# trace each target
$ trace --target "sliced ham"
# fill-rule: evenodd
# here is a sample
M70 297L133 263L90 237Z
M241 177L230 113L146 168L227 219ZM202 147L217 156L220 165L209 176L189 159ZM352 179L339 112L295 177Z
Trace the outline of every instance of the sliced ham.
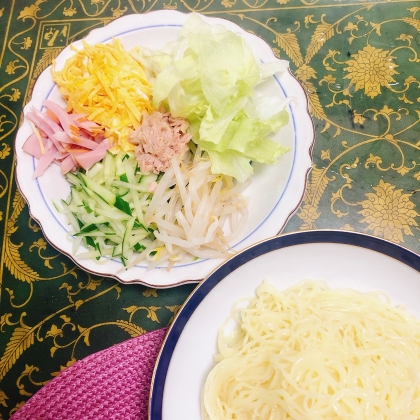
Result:
M90 150L92 150L98 147L98 143L93 140L80 136L79 139L76 144ZM74 144L75 142L66 132L62 131L54 134L53 137L60 142L68 144Z
M43 174L49 165L54 162L60 165L62 172L66 173L80 167L88 169L95 163L103 158L110 147L110 141L104 138L103 130L95 123L87 120L86 115L76 114L68 114L63 108L51 101L44 99L43 104L46 108L46 112L41 112L34 108L26 114L27 120L34 124L36 133L32 133L27 139L22 147L24 151L38 159L38 163L33 176L35 178Z
M86 170L93 166L93 165L101 160L105 157L107 151L110 147L109 139L105 139L102 143L98 145L95 149L85 153L74 154L73 156L76 161L80 166Z
M39 160L35 170L32 176L33 180L34 179L43 174L50 164L55 160L59 153L57 149L54 147L50 148L46 148L44 154L42 154Z
M61 162L61 169L63 174L75 170L77 166L72 156L71 155L67 155Z
M42 154L39 141L38 138L35 133L32 133L26 140L23 145L22 148L25 152L33 156L39 160L41 158Z

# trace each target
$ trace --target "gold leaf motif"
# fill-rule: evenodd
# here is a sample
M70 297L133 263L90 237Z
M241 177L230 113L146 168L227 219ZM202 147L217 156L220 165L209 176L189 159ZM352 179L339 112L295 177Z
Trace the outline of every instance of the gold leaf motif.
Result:
M305 27L308 28L309 26L309 24L315 24L319 22L320 21L316 21L312 18L314 18L314 15L307 15L307 17L306 15L304 19Z
M145 333L147 332L144 329L137 325L127 321L122 320L118 320L117 319L116 324L117 325L125 331L132 337L136 337Z
M0 318L0 332L5 332L4 328L6 325L11 326L13 326L17 324L19 322L14 323L10 321L11 316L12 318L12 313L4 313Z
M75 305L75 309L77 310L84 302L83 300L77 300L74 305Z
M13 332L9 342L7 343L6 348L2 357L0 360L0 381L14 364L24 351L28 349L34 342L34 329L21 323L21 326L16 328ZM24 312L22 316L26 315Z
M44 52L37 64L32 75L32 78L35 79L52 63L52 60L56 58L60 52L61 52L62 48L50 48L45 50L44 51Z
M17 229L14 225L19 215L26 204L21 194L17 191L13 199L13 212L9 220L7 227L7 233L6 231L7 238L5 246L5 265L14 276L18 279L29 283L39 278L39 275L25 263L22 260L18 249L24 244L16 245L12 243L10 237Z
M71 8L64 8L63 11L63 15L66 16L70 17L76 14L77 13L77 9L75 8L69 7Z
M55 324L53 324L50 329L46 334L45 337L54 337L58 336L63 337L63 333L62 329L58 328Z
M358 124L363 125L365 121L365 119L362 114L357 114L359 113L355 112L353 114L353 120L354 124Z
M403 176L409 172L410 172L411 169L404 166L403 166L399 168L398 167L397 171L399 174Z
M95 280L91 278L90 278L88 283L86 287L87 290L92 290L92 291L96 290L97 287L101 285L102 281L100 280Z
M420 20L413 18L403 18L402 20L406 23L407 23L413 26L419 33L420 31Z
M12 205L13 209L13 213L10 219L11 223L13 223L14 224L24 207L25 207L26 203L19 191L16 191L15 196L14 196Z
M317 168L313 166L303 201L303 205L301 206L297 215L301 220L305 222L301 227L302 230L315 228L315 221L320 217L321 213L317 211L320 200L330 180L326 175L325 170Z
M148 288L143 292L143 296L147 297L151 297L151 296L155 297L159 296L157 295L157 291L156 289Z
M328 122L327 121L324 127L321 131L321 133L322 133L326 132L330 127L332 125Z
M416 172L418 173L413 174L413 176L415 179L420 181L420 172Z
M331 160L330 155L330 149L326 149L328 150L321 150L321 159L324 160Z
M303 86L304 86L307 93L310 107L310 112L317 118L321 120L326 120L327 118L316 91L314 84L308 81L304 82L302 82Z
M401 96L397 98L407 104L411 104L411 105L415 103L407 98L405 93L403 93L402 96Z
M344 27L344 31L347 31L358 30L358 26L351 22L350 22Z
M128 312L128 313L132 313L139 307L132 305L134 306L126 307L128 308L124 308L122 309Z
M398 37L395 39L403 41L407 41L408 45L411 45L413 37L412 35L401 34L400 37Z
M299 43L295 34L291 32L284 34L276 34L276 39L275 41L279 47L283 49L297 67L300 67L303 63L303 58L300 49Z
M181 305L175 305L171 306L167 306L165 307L173 313L173 314L170 320L169 319L169 324L173 322L174 319L181 307Z
M15 59L17 60L10 61L7 65L5 69L5 72L10 75L14 75L17 69L23 67L22 65L18 65L19 61L19 59Z
M83 339L86 345L86 346L90 346L89 335L90 335L89 333L90 331L88 330L87 332L83 334Z
M68 323L71 321L71 317L70 319L69 317L65 315L61 315L60 318L65 322L63 323Z
M381 24L378 24L373 22L369 22L373 29L375 29L376 32L378 36L381 36L380 27L381 29Z
M45 0L37 0L35 3L29 6L24 7L24 8L20 13L18 17L18 19L20 19L24 20L29 17L35 18L36 17L36 13L39 9L40 11L39 5Z
M7 405L6 401L8 398L4 392L5 391L0 390L0 404L4 406L5 407L7 407Z
M3 148L2 152L0 149L0 159L4 159L10 155L11 151L11 149L9 145L5 143L2 143Z
M328 40L335 34L334 24L329 24L324 22L325 13L321 17L321 21L322 23L317 26L314 33L311 38L311 40L306 52L305 61L307 63L312 59L319 50L325 43Z
M77 327L80 333L82 333L87 329L83 327L82 327L79 325L77 325Z
M22 260L20 256L19 249L23 244L17 245L13 244L8 236L6 241L5 248L5 265L12 275L18 280L25 281L29 283L39 278L39 274L31 268L24 262Z
M382 162L382 158L378 156L376 156L371 153L368 159L366 160L365 164L365 168L368 168L369 166L369 164L374 164L377 168Z
M414 14L418 11L420 10L420 8L418 7L415 7L407 9Z
M54 346L50 348L50 352L51 358L53 358L55 353L58 348Z
M341 134L341 129L342 128L338 127L337 126L336 131L333 137L335 138ZM344 103L347 101L341 101Z
M313 203L319 203L320 199L328 184L328 179L325 175L325 170L321 168L314 166L311 171L311 180L307 187L305 195L307 199L304 201L309 201Z
M113 17L117 18L122 16L127 10L127 7L121 9L117 8L114 9L112 7L111 10L113 13Z
M380 110L380 112L385 114L388 115L392 114L394 111L394 110L390 108L386 105Z
M15 88L11 88L12 92L13 92L9 97L10 101L12 102L16 102L20 99L21 95L21 93L19 89Z
M153 320L151 321L159 322L158 318L156 314L156 311L161 308L153 306L152 306L148 308L148 313L147 318Z

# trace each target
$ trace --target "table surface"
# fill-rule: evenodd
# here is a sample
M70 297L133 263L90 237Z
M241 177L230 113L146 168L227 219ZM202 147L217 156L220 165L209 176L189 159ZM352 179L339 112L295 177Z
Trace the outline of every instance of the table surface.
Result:
M38 390L64 369L83 357L149 331L168 325L194 287L189 285L159 291L139 285L123 285L112 279L99 278L81 270L47 243L39 227L29 216L28 207L16 187L14 167L14 139L20 123L22 106L28 102L36 79L65 46L122 15L162 9L174 9L185 12L196 11L206 15L226 18L257 34L267 41L279 57L289 60L291 69L307 91L316 131L312 168L302 204L285 227L284 232L327 228L359 231L385 238L420 252L420 220L420 72L420 5L419 1L275 0L179 0L35 0L0 0L0 271L0 419L7 419Z

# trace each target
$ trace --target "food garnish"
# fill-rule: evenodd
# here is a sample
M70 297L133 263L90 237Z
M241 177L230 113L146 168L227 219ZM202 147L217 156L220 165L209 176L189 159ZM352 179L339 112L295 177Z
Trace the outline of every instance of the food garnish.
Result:
M158 175L151 173L143 173L136 163L136 156L131 152L108 153L103 161L98 163L85 173L68 174L66 178L72 184L70 196L57 210L67 215L72 227L71 234L75 236L74 249L75 256L82 241L89 250L78 255L81 258L105 259L115 257L121 259L124 265L128 267L146 261L149 269L166 262L171 266L177 261L193 260L198 257L205 258L227 257L229 250L228 243L247 221L247 199L240 195L242 184L234 188L234 181L228 177L221 177L211 173L208 156L197 149L194 154L186 152L183 159L179 156L172 158L170 167L158 181ZM227 221L232 227L232 233L226 233L223 229ZM133 252L141 252L137 257L133 258Z
M96 122L105 129L105 135L110 141L115 150L131 151L135 148L128 140L129 134L132 129L137 129L140 125L143 111L149 113L153 111L151 86L142 65L129 54L118 39L114 39L111 44L101 44L93 45L83 42L83 49L77 50L74 55L67 59L63 69L57 70L54 63L52 70L53 81L59 86L60 91L67 103L67 111L71 112L87 114L89 119Z
M60 165L63 175L80 167L86 169L90 168L93 164L103 159L107 150L110 146L109 140L104 138L103 129L94 122L88 120L86 115L80 114L69 114L62 108L53 102L45 99L42 104L46 108L46 112L41 112L35 108L26 114L26 118L30 121L34 132L27 138L22 149L38 159L38 163L33 175L34 179L44 173L50 164L54 162Z

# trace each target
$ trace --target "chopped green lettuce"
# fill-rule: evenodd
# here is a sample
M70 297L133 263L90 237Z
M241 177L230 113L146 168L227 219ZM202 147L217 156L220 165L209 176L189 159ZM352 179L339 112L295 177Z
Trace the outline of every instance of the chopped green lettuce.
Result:
M198 14L192 13L180 31L177 40L168 44L160 51L141 49L132 54L156 77L153 87L153 98L155 107L164 106L175 116L181 116L189 121L193 141L209 154L211 160L213 173L221 173L235 177L238 181L243 182L254 172L250 161L272 164L278 162L278 157L289 150L280 144L267 138L272 133L276 132L288 122L289 115L286 109L286 102L278 97L257 97L255 90L256 86L274 74L285 70L289 66L286 61L278 60L268 63L262 63L257 59L242 37L228 30L223 25L209 25Z

